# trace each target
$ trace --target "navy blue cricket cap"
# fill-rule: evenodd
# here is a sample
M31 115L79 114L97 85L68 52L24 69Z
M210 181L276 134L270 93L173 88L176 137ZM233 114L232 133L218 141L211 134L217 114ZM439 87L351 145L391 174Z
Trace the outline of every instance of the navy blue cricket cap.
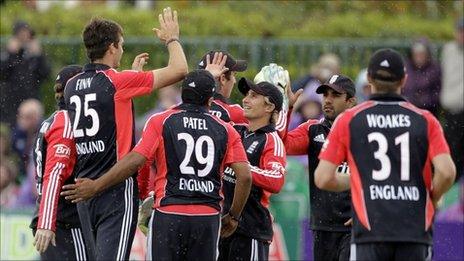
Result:
M368 75L374 79L392 82L396 82L401 80L405 75L405 68L403 59L401 55L397 51L387 48L389 49L381 49L377 51L371 56L368 67Z
M269 101L275 105L275 110L279 112L282 110L283 98L282 93L278 90L276 86L268 82L261 82L257 84L243 77L239 81L237 86L239 90L243 95L247 95L247 94L250 89L259 94L269 98Z
M207 55L209 55L211 60L216 52L221 52L225 55L227 56L227 61L226 59L225 67L229 69L229 71L244 72L247 68L247 61L243 60L237 60L229 53L225 51L208 51L202 58L198 64L198 68L201 69L205 69L207 65Z
M82 66L78 65L70 65L63 67L58 73L55 82L60 84L64 87L69 79L73 77L79 73L82 72Z
M216 87L216 82L213 75L209 72L205 70L201 69L196 69L186 75L182 84L182 90L181 95L183 103L189 103L201 105L204 105L207 100L212 97Z
M327 89L325 88L330 88L334 90L339 93L347 93L354 97L356 93L356 90L354 82L348 77L343 75L332 75L328 81L321 85L316 89L316 93L321 94Z

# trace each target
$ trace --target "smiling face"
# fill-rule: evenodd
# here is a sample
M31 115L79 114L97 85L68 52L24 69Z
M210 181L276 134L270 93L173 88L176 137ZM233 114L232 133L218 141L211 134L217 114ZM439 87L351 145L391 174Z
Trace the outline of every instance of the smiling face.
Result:
M273 111L275 106L268 101L266 97L257 93L250 89L247 94L242 100L243 104L244 114L246 118L250 120L257 119L267 118L271 117Z
M355 102L353 97L347 99L347 93L340 93L330 88L325 88L323 95L322 101L322 105L323 113L326 119L330 121L334 121L337 116L344 111L349 108L353 107Z

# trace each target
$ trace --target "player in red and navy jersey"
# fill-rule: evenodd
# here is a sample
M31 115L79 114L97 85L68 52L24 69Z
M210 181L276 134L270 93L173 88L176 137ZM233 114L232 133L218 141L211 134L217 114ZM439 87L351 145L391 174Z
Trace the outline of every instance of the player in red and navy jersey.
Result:
M210 109L211 113L226 122L233 122L237 124L247 123L248 122L244 115L243 108L237 104L232 104L229 100L232 90L236 82L236 72L244 72L247 68L247 62L244 60L235 60L228 52L222 51L210 51L204 55L198 65L198 69L205 69L207 64L207 57L213 57L214 53L220 52L227 56L225 67L229 69L218 77L218 85L214 94L214 99Z
M115 22L102 19L93 19L83 30L83 41L91 63L85 65L82 73L69 80L65 89L65 99L70 118L72 123L77 152L76 177L97 179L132 149L135 144L133 107L132 98L148 94L155 89L172 84L182 79L187 72L187 62L179 40L179 29L176 11L172 12L170 8L165 8L159 16L160 29L153 29L158 37L167 47L169 54L169 61L166 67L152 71L130 70L119 72L114 69L119 68L124 42L122 28ZM91 259L119 260L128 259L136 227L138 194L136 178L132 176L89 201L77 205L86 241L90 248ZM145 64L149 54L140 54L132 66L140 68Z
M315 173L315 183L319 188L334 191L344 191L351 186L352 202L354 209L351 254L351 260L431 260L432 226L435 204L453 183L456 172L442 129L437 120L431 113L413 106L399 95L407 77L401 55L392 49L382 49L373 54L368 65L368 78L373 93L370 100L346 111L337 118L319 156L320 162ZM336 173L337 166L346 159L350 168L350 176Z
M38 194L36 210L30 226L35 237L34 244L42 260L86 260L87 257L76 206L59 196L63 184L73 183L73 170L76 158L76 152L70 119L64 105L63 90L68 79L81 72L82 66L72 65L65 67L59 72L54 86L55 94L58 104L58 110L42 123L37 138L34 150L34 156L36 167L37 190Z
M216 81L212 74L205 70L195 70L187 75L182 85L182 104L172 109L154 115L147 121L141 138L136 147L107 173L94 181L87 179L71 188L76 191L72 197L78 201L90 197L123 179L146 163L154 161L157 171L155 177L155 194L154 209L149 228L147 258L165 260L217 260L217 246L219 235L222 193L222 175L224 167L228 166L235 171L237 179L234 195L228 213L222 219L221 235L228 236L234 232L238 224L236 217L239 217L250 192L251 177L247 158L238 133L228 124L207 112L211 103Z
M239 91L245 95L243 102L244 113L250 124L242 125L235 124L234 128L239 132L250 163L253 183L250 195L241 216L234 216L235 219L240 220L238 228L232 236L220 239L219 260L267 260L269 255L269 245L273 236L272 217L268 209L270 196L280 191L284 183L286 156L284 145L277 132L273 121L274 115L279 113L282 108L283 98L281 92L273 85L267 82L256 84L242 77L238 84ZM231 205L231 201L236 185L236 173L228 167L224 172L224 212L227 213Z
M320 120L309 120L288 133L284 139L286 150L288 155L308 155L310 203L310 226L313 233L313 254L314 260L349 260L350 253L351 227L349 222L352 215L351 210L351 199L349 191L337 192L329 192L317 188L314 182L314 172L319 162L318 157L323 144L331 129L333 122L338 115L356 104L355 91L355 86L352 80L345 76L341 75L333 75L328 81L317 88L316 92L324 95L322 101L323 107L324 119ZM339 171L347 173L349 169L345 163L339 167Z

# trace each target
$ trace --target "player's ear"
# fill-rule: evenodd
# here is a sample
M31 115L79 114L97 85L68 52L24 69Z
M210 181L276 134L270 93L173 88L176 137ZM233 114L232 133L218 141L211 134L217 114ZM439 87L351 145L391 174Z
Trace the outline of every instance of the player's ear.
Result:
M357 105L357 97L355 96L348 99L348 101L350 106L349 107L351 108Z
M208 100L207 104L208 108L210 108L214 99L213 97L210 97Z

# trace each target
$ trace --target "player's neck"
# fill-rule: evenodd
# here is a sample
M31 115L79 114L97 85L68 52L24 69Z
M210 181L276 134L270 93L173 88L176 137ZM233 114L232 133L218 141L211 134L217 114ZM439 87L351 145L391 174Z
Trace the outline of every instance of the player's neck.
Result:
M248 129L253 132L259 129L268 125L269 125L269 118L265 117L261 117L263 118L251 119L247 119L249 120Z
M92 63L94 63L103 64L108 66L112 68L115 68L114 63L112 58L108 56L104 56L103 58L94 60Z

